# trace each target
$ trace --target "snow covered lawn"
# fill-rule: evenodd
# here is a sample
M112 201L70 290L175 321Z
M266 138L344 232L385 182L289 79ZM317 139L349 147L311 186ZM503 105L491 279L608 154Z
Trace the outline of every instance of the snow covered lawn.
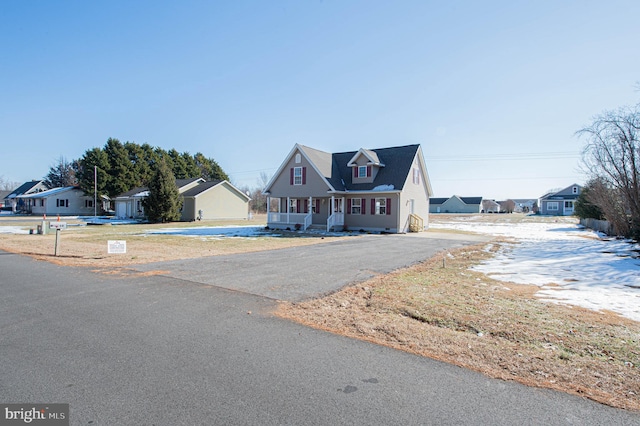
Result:
M199 227L177 228L166 228L150 230L145 233L152 235L154 234L175 235L197 237L215 237L219 238L226 237L241 237L248 238L267 235L264 226L203 226Z
M500 221L501 215L491 222L484 221L482 216L463 216L440 221L432 217L431 229L453 229L513 238L519 243L505 244L493 259L474 268L495 279L522 284L531 284L539 286L540 290L537 294L540 298L551 302L572 304L595 310L610 310L636 321L640 321L640 246L629 241L605 238L599 234L583 228L572 218L557 218L557 223L543 217L539 222L529 215L526 222L515 222Z

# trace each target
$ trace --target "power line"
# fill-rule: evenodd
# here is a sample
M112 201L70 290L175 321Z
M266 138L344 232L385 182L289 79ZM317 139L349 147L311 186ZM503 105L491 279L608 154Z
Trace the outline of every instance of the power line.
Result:
M485 161L490 160L499 161L512 160L510 161L523 160L538 160L579 158L580 154L573 151L565 151L561 152L524 153L498 154L461 155L441 156L425 156L427 162L436 161Z
M483 177L461 178L444 178L440 179L436 178L431 178L431 182L446 181L471 181L475 182L482 181L510 180L531 180L554 179L575 179L577 176L558 176L554 177L546 176L519 177L513 177Z
M244 171L236 171L226 172L229 174L234 174L232 175L239 174L243 174L261 172L273 171L277 170L277 167L273 167L275 168L269 168L252 170Z

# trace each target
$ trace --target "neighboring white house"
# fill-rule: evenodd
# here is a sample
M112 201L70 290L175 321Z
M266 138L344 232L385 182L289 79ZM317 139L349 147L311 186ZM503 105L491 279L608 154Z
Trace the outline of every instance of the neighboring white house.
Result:
M17 198L22 201L24 211L31 214L38 215L83 216L92 216L96 210L94 207L94 200L93 196L85 195L83 190L76 186L55 188L39 192L17 196ZM101 208L96 211L101 213Z
M500 207L501 207L500 203L495 201L496 200L491 200L483 199L482 202L482 212L485 213L499 213L500 211Z
M50 189L45 185L43 180L35 180L26 182L14 190L4 197L4 207L11 207L12 213L17 213L28 212L25 201L21 196L42 192Z
M533 199L514 199L515 205L514 212L519 213L528 213L533 211L534 209L534 205L537 205L537 200Z

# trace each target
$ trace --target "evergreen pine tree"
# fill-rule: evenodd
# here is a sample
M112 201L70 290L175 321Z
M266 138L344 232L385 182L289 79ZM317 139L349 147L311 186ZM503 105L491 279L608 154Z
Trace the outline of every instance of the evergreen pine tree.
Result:
M137 183L135 179L128 153L124 146L117 139L109 138L104 148L104 150L107 155L109 163L109 174L114 178L110 180L108 188L109 196L114 197L135 187Z
M157 164L154 176L148 185L149 194L143 201L146 216L150 222L169 222L179 220L181 215L180 211L183 203L182 198L179 193L173 173L163 158Z
M109 168L109 162L106 154L101 148L95 148L87 150L83 156L78 162L79 165L76 174L80 188L88 195L94 195L94 188L97 188L98 197L105 195L111 195L108 193L109 181L112 179L108 172ZM94 166L97 166L97 180L95 179Z

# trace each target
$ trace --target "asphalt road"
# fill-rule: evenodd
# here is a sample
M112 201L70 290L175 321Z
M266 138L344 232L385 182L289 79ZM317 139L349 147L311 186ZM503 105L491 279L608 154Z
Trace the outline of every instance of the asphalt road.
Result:
M171 276L124 276L97 274L88 269L63 267L0 251L0 366L0 403L70 403L72 425L382 425L515 425L623 425L640 424L640 415L611 408L577 397L492 379L458 367L379 346L307 328L270 315L276 303L272 298ZM343 257L344 244L335 245L336 256Z

